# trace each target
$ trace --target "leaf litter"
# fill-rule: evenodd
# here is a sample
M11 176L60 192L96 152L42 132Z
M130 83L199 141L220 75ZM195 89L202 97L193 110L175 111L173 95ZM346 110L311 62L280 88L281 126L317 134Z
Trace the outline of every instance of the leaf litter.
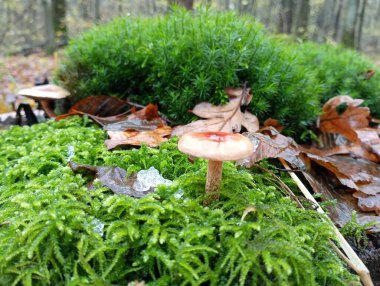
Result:
M250 103L253 97L249 88L226 88L225 91L229 98L229 102L224 105L215 106L207 102L203 102L195 106L191 112L202 119L183 126L176 126L173 130L159 114L157 106L150 104L140 110L130 104L125 100L104 96L87 98L74 105L66 116L76 115L86 115L102 126L109 136L105 143L109 150L122 146L139 146L144 144L150 147L156 147L170 136L180 136L186 133L195 131L200 132L219 131L235 133L243 132L243 127L246 131L245 135L252 141L255 151L251 157L239 162L242 166L251 167L258 161L268 158L280 158L286 160L295 168L302 172L315 191L323 193L329 200L334 199L338 201L336 207L332 207L333 218L338 225L348 222L353 210L359 211L358 220L367 221L379 221L380 209L380 177L379 160L380 148L379 129L371 126L377 120L370 118L370 110L366 107L359 107L364 101L346 96L338 96L331 99L325 104L317 125L319 141L310 146L300 146L291 138L281 134L284 128L276 119L268 118L260 129L259 121L256 116L248 112L245 107ZM323 168L328 175L335 177L336 190L343 186L344 190L332 191L318 179L319 174L313 170ZM124 171L110 168L101 171L104 177L113 177L115 181L127 183Z

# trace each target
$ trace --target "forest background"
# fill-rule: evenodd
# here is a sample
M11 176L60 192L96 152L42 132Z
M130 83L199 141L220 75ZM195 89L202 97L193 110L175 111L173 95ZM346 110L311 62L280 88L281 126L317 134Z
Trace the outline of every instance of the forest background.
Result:
M40 49L51 53L58 47L66 45L69 40L94 25L107 22L116 17L124 15L139 15L150 16L167 13L175 2L189 9L193 9L200 5L206 5L218 10L232 10L242 14L250 14L266 26L268 30L274 33L289 34L297 37L301 40L305 39L320 42L329 42L341 44L347 47L358 49L374 57L380 50L380 0L1 0L0 5L0 55L28 54Z

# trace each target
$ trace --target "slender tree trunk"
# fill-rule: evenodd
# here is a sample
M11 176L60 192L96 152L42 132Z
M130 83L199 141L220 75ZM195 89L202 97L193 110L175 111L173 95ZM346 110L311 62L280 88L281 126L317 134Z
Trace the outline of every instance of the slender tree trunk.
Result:
M359 17L359 26L357 32L356 47L359 51L361 48L362 31L363 29L364 18L367 2L367 0L363 0L362 3L361 9Z
M334 41L338 41L338 37L339 33L340 22L343 5L343 0L338 0L337 7L337 13L335 18L334 31L333 38L336 40Z
M296 21L295 26L295 35L299 36L300 37L304 37L306 34L308 29L310 10L310 0L302 0L304 1L299 1L299 5L297 11Z
M359 0L350 0L347 6L345 15L343 32L342 43L346 46L351 48L355 48L355 35L357 20L358 18Z
M193 9L194 1L195 0L168 0L169 7L170 6L174 4L179 4L179 5L184 7L188 10L192 10Z
M66 45L68 41L67 32L66 19L66 1L64 0L51 0L52 4L53 24L54 34L56 39L58 43L58 45Z
M100 11L100 0L95 0L95 8L94 6L95 12L94 10L95 14L94 12L95 16L95 20L96 22L100 22L101 18Z
M279 32L284 33L291 34L292 30L293 18L293 14L295 4L293 0L281 0L281 7L279 25Z
M49 53L53 52L55 49L55 40L54 33L53 20L53 16L52 7L49 0L42 0L42 5L44 10L45 34L46 42L45 46L45 50Z
M230 4L230 0L225 0L224 4L225 3L224 7L225 5L225 10L229 10Z

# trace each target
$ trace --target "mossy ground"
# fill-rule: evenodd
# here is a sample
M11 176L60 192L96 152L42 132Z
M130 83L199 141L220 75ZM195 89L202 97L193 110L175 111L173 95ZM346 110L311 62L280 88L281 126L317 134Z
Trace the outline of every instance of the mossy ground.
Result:
M189 162L187 156L178 152L176 139L172 139L155 149L144 147L137 149L108 152L103 144L105 133L85 118L74 118L67 120L38 124L31 127L14 127L7 131L0 132L0 256L0 285L127 285L130 280L144 280L150 285L346 285L357 278L350 273L331 249L328 239L333 237L332 229L313 210L301 210L284 194L270 175L256 170L238 169L229 162L224 165L221 201L206 207L202 205L206 167L206 162L196 159L194 163ZM68 166L68 160L86 164L116 166L124 168L130 173L153 166L166 178L174 181L173 187L161 187L153 194L140 199L136 199L114 194L95 181L94 188L88 189L89 177L84 174L75 174ZM242 220L243 211L249 207L253 210ZM283 180L290 182L284 175Z

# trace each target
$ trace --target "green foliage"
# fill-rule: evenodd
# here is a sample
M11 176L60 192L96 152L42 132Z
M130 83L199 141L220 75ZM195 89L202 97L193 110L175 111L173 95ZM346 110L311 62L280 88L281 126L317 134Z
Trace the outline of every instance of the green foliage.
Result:
M206 161L198 160L193 164L188 161L186 156L178 151L175 139L170 140L157 149L146 148L110 152L106 151L103 142L105 135L99 128L89 125L87 119L72 118L58 122L51 122L25 127L15 127L0 133L0 233L0 285L127 285L128 281L145 280L150 285L344 285L357 278L350 274L330 248L327 240L334 237L329 225L323 222L314 211L301 210L273 184L268 174L237 169L232 163L224 164L221 200L206 208L202 206L206 168ZM80 174L74 174L67 164L69 160L86 164L119 166L127 169L129 173L155 166L164 177L174 180L172 187L161 186L156 193L139 199L114 194L95 181L93 189L86 188L87 178ZM243 213L249 206L252 210L241 220Z
M324 86L321 98L322 103L337 95L349 95L355 98L365 99L364 105L369 106L373 115L379 118L380 114L380 72L370 60L361 55L356 51L330 45L320 45L308 42L303 44L293 45L295 52L299 55L299 59L303 64L316 71L317 78ZM366 74L370 69L376 73L370 78L366 78Z
M192 13L179 9L168 15L153 18L129 17L116 20L108 25L95 28L72 42L67 51L67 57L57 74L57 79L70 90L76 99L91 95L106 93L122 97L129 97L143 104L154 102L159 104L160 110L177 123L189 122L192 118L187 111L199 102L206 101L216 104L225 103L226 99L223 89L228 86L240 86L246 81L253 90L254 98L250 107L252 112L262 120L272 117L280 120L293 132L300 134L316 117L319 111L319 95L321 87L310 69L298 64L296 56L285 51L285 46L280 45L269 38L258 23L251 17L238 16L233 13L218 13L204 9L197 10Z
M344 236L349 237L351 238L357 247L367 246L368 240L366 233L366 230L370 228L372 226L377 224L373 222L362 225L357 222L357 213L354 211L352 214L351 220L344 225L341 230L341 232Z

